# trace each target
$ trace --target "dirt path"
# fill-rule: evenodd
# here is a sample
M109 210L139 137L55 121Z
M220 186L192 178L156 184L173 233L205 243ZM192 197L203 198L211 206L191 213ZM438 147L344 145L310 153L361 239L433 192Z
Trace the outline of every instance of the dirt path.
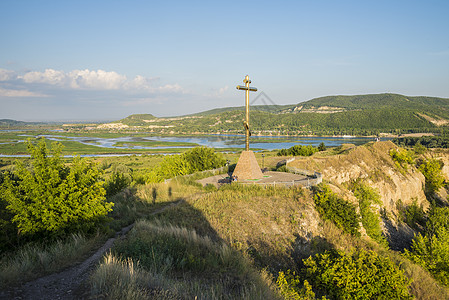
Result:
M46 299L80 299L84 298L80 289L81 284L88 278L91 272L95 267L97 263L106 251L110 249L116 239L124 236L131 230L134 224L131 224L120 231L116 233L115 237L108 239L103 246L99 249L90 257L80 264L72 267L61 272L52 274L26 283L11 290L4 291L0 291L0 299L37 299L41 300ZM180 204L184 200L179 200L155 211L149 215L156 215L173 206Z

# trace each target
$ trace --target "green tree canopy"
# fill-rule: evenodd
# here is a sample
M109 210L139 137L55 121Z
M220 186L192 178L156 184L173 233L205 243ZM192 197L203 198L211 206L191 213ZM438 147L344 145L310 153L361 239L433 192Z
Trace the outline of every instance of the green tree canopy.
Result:
M42 138L35 147L29 140L26 145L31 156L31 165L28 169L24 164L16 162L16 172L7 174L1 187L2 196L7 205L6 209L13 215L12 219L21 234L31 234L41 232L48 234L53 234L91 229L112 210L113 203L106 202L105 193L103 182L99 180L102 172L92 163L78 157L74 159L70 167L65 166L61 158L62 145L54 143L51 152L47 147L46 142Z

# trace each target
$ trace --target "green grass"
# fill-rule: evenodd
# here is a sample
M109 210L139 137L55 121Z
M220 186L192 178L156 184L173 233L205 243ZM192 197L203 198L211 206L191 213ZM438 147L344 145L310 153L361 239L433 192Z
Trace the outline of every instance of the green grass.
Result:
M178 153L183 152L189 149L177 148L169 148L149 149L128 149L106 148L90 145L84 144L74 141L63 140L59 142L64 146L63 151L62 150L63 155L75 155L92 154L90 155L99 154L148 154L171 153ZM7 144L0 144L0 154L9 155L28 154L25 143L9 143ZM48 145L53 141L47 141Z

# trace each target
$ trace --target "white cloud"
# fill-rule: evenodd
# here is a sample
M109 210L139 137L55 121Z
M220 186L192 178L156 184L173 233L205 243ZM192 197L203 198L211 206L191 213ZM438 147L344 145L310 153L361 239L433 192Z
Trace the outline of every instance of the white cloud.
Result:
M54 85L63 85L66 80L66 76L64 72L51 69L47 69L43 72L38 72L36 71L28 72L22 76L18 76L18 78L23 80L24 82L29 83L44 83Z
M0 97L44 97L48 96L40 93L37 93L25 90L18 90L6 89L0 88Z
M43 72L35 71L28 72L23 75L14 77L26 83L37 83L46 84L68 89L99 90L113 90L136 91L155 93L161 92L176 93L181 93L185 90L178 84L169 84L158 86L154 83L160 79L156 77L149 78L139 75L129 81L126 76L113 71L95 70L75 70L68 72L60 71L52 69L47 69ZM8 70L0 69L0 80L6 81L13 79L14 72Z
M13 79L14 75L14 72L9 70L3 69L0 68L0 81L7 81Z
M92 71L87 69L83 70L74 70L68 73L52 69L47 69L43 72L36 71L28 72L22 76L17 77L27 83L42 83L64 87L69 87L75 89L87 89L110 90L115 90L120 89L126 80L126 76L117 73L113 71L110 72L102 70Z
M226 92L229 88L230 87L226 86L224 87L219 89L219 94L222 94Z
M168 85L161 86L156 89L163 92L177 93L181 93L183 92L183 88L178 84L173 84L175 85L166 84Z
M91 102L97 99L117 99L119 102L140 105L152 103L165 102L175 95L185 94L189 94L182 86L177 83L162 82L158 77L147 77L138 75L131 79L114 71L96 70L88 70L90 69L65 71L48 68L43 71L31 71L20 73L12 70L0 69L0 97L4 98L47 97L58 99L76 99L73 101L81 101L81 99L87 99Z
M119 74L113 71L109 72L101 70L95 71L86 70L75 70L71 72L67 75L70 81L70 87L76 89L80 88L82 89L86 89L93 88L91 89L110 90L116 90L120 89L127 80L126 76Z
M152 84L155 81L159 79L160 78L149 78L139 75L137 75L134 79L125 83L124 88L128 90L146 90L150 91L153 89Z

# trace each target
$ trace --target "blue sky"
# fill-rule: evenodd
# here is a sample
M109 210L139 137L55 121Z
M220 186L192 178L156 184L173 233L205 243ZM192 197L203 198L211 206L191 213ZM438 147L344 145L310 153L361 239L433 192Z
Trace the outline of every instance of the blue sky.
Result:
M0 4L0 117L19 120L116 120L134 113L149 113L159 116L172 116L198 112L219 107L244 105L244 93L235 89L248 73L254 86L264 92L277 104L294 104L320 96L362 94L392 92L411 96L418 95L449 98L449 1L403 1L399 0L381 1L115 1L48 1L2 0Z

